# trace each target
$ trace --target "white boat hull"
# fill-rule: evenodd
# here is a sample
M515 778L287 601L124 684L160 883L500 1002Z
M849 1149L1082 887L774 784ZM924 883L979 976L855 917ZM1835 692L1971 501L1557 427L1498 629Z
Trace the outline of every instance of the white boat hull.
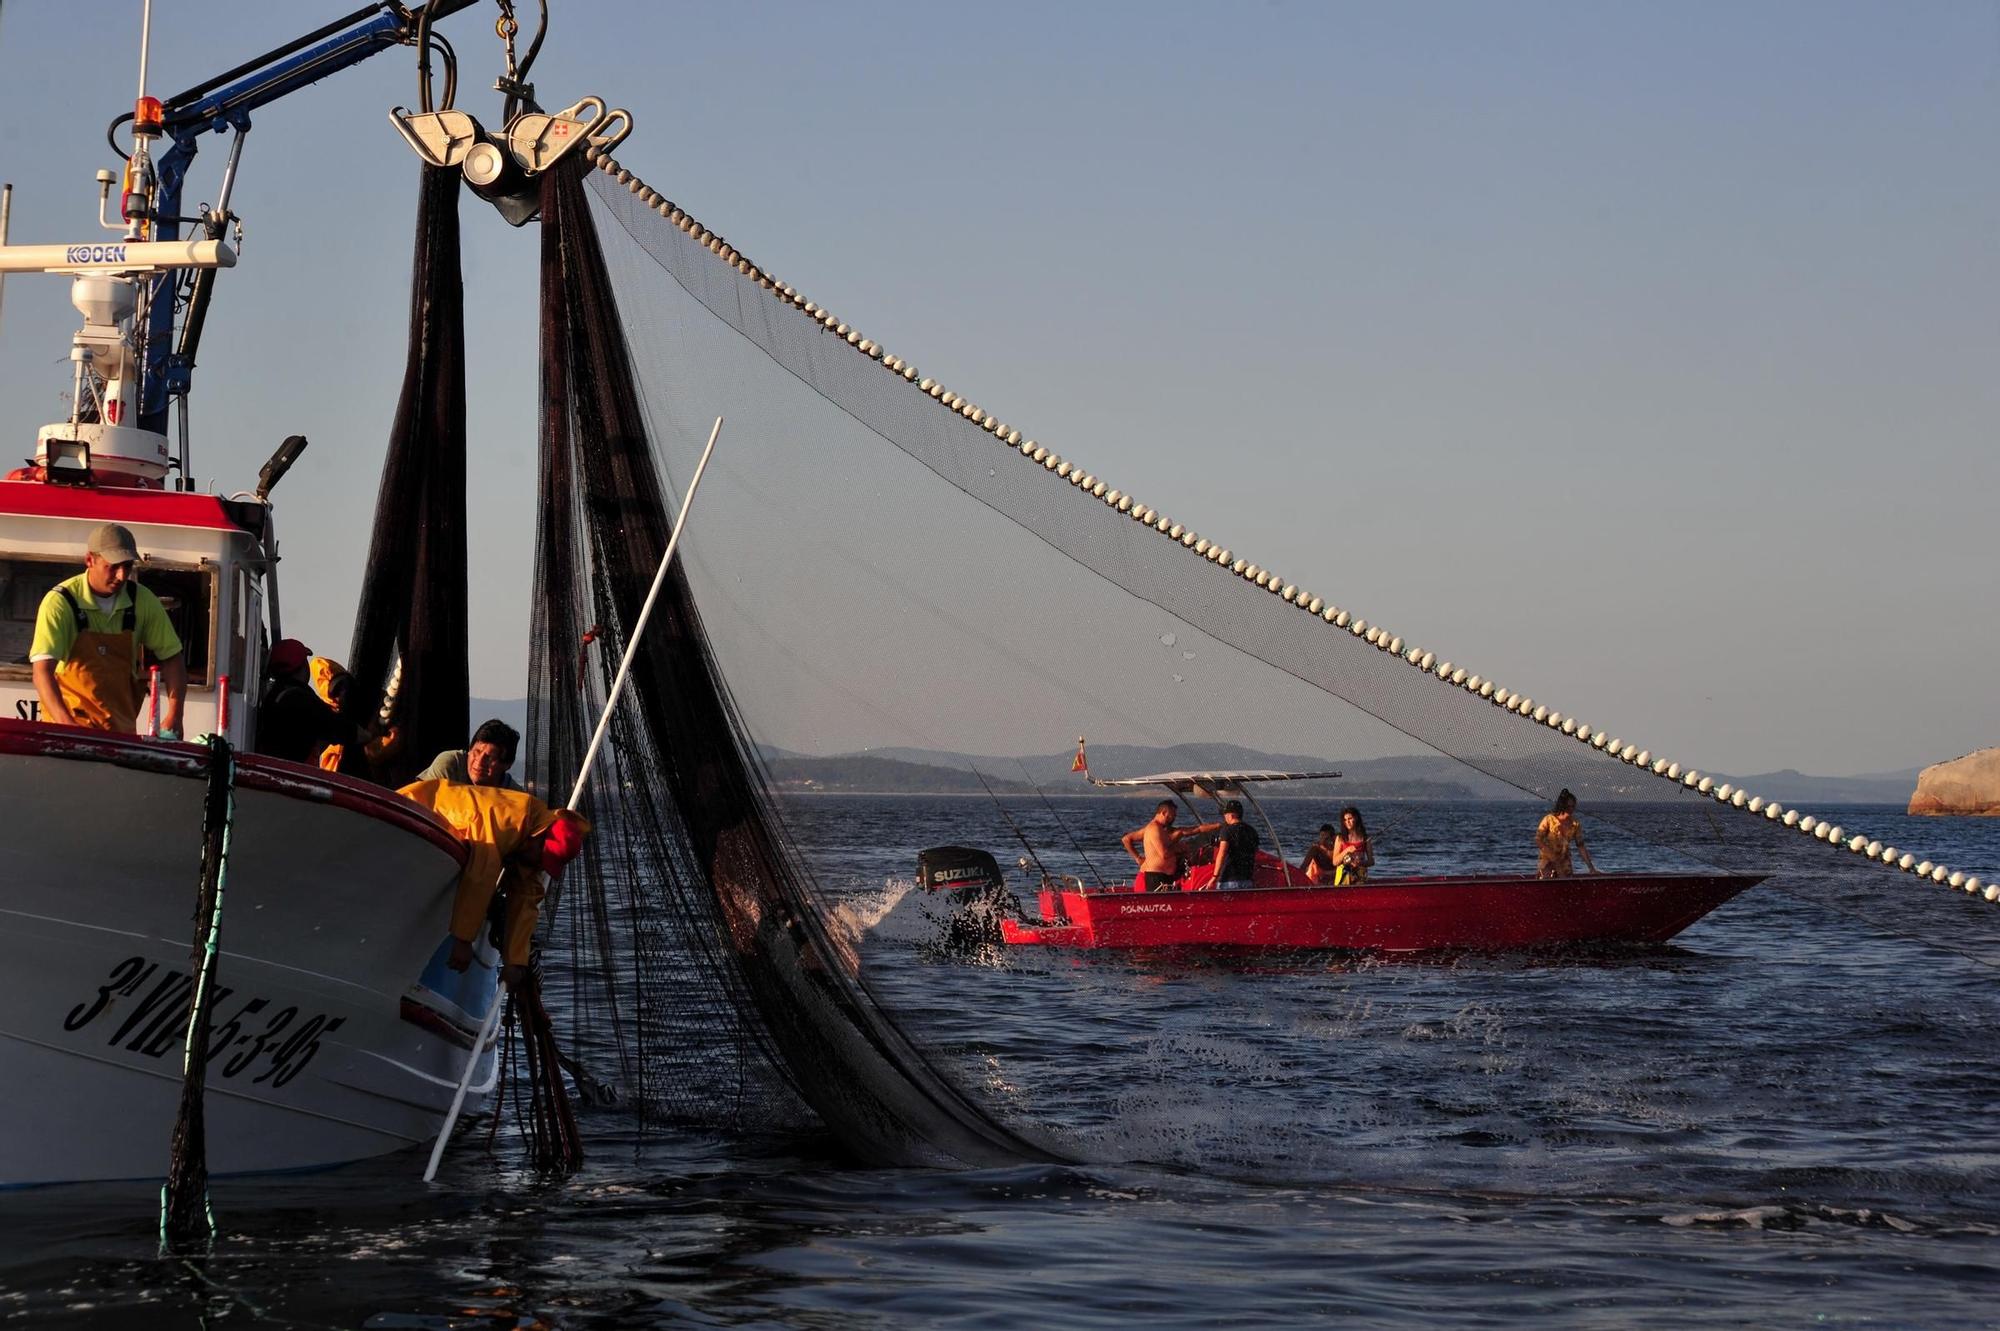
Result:
M478 1027L497 994L491 949L463 976L442 966L451 894L462 860L444 824L394 794L276 761L246 756L239 764L206 1086L208 1167L216 1174L322 1168L430 1141L439 1129ZM11 819L0 849L0 1186L162 1176L180 1093L205 782L203 749L0 720L0 795ZM493 1078L495 1055L486 1052L467 1108L478 1109Z

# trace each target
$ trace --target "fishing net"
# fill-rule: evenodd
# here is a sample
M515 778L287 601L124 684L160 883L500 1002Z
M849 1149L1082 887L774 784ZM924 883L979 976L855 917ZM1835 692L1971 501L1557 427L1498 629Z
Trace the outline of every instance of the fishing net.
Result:
M441 752L464 747L468 731L469 701L465 399L463 293L459 259L459 171L425 166L421 182L413 275L408 364L391 431L349 657L353 694L347 706L368 715L379 711L397 738L387 745L347 744L341 770L394 786L404 784Z
M1086 734L1097 774L1248 767L1339 768L1344 779L1264 801L1256 826L1293 862L1340 805L1361 805L1377 839L1378 873L1533 872L1535 820L1560 789L1579 797L1600 869L1769 874L1760 892L1723 909L1755 932L1808 917L1897 936L1981 979L1997 958L1990 910L1963 891L1942 900L1962 929L1914 930L1880 833L1770 803L1502 687L1252 562L1252 556L1162 514L919 372L773 278L627 173L608 165L585 184L559 174L544 192L544 459L529 750L538 789L566 793L714 417L728 418L586 804L603 829L565 887L550 941L583 1046L616 1063L643 1105L705 1119L784 1120L806 1104L856 1153L888 1161L1115 1156L1254 1168L1281 1142L1293 1169L1338 1156L1381 1128L1380 1087L1391 1079L1457 1084L1507 1131L1547 1139L1581 1117L1625 1115L1641 1133L1673 1133L1729 1099L1747 1039L1734 1027L1673 1072L1708 1099L1660 1109L1659 1066L1579 1049L1561 1069L1508 1043L1527 1024L1578 1019L1582 989L1602 990L1591 1038L1616 1039L1665 1000L1611 960L1584 976L1535 970L1487 1007L1467 1008L1447 967L1383 972L1380 963L1239 959L1226 971L1010 947L969 961L935 949L940 917L909 881L921 848L959 843L1022 859L1021 889L1047 871L1091 884L1131 882L1119 836L1143 823L1158 793L1100 792L1069 771L1075 737ZM1950 871L1910 856L1926 888L1964 887L1977 863ZM1822 977L1799 974L1789 999L1823 1004ZM1823 1050L1797 1076L1854 1076ZM1985 1057L1992 1040L1955 1029L1958 1050ZM1302 965L1314 984L1268 983Z
M845 1140L873 1159L914 1162L1009 1160L1035 1152L986 1118L862 997L851 949L828 933L800 860L785 842L682 575L671 572L630 669L630 703L585 806L604 823L572 893L570 996L579 1015L603 1014L642 1109L732 1103L740 1116L752 1044L770 1054L758 1071L783 1071L791 1088ZM575 776L670 537L665 488L657 470L577 162L544 179L542 479L530 713L531 773L538 788L554 792ZM718 1088L707 1071L721 1061L727 1082Z

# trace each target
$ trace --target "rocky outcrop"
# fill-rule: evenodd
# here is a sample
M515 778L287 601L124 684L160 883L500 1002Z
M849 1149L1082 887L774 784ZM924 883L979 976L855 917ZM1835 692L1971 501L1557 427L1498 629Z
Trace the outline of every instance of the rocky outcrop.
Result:
M1914 815L1977 815L2000 816L2000 748L1986 748L1956 759L1922 769L1907 812Z

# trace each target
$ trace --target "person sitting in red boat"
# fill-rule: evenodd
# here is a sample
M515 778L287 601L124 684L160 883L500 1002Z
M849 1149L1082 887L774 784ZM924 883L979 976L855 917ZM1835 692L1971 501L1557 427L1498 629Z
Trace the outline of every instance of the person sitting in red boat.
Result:
M1314 844L1308 848L1299 868L1309 883L1316 885L1333 883L1336 870L1334 859L1334 848L1339 836L1337 829L1330 823L1321 825Z
M1174 800L1161 800L1148 823L1124 835L1120 842L1139 866L1141 891L1176 891L1181 870L1181 843L1188 838L1217 831L1223 825L1216 823L1202 823L1191 829L1176 829L1177 805Z
M1571 851L1580 853L1588 870L1593 873L1598 872L1583 839L1582 829L1575 815L1576 797L1566 788L1559 792L1551 812L1544 816L1537 828L1536 837L1539 859L1537 877L1542 878L1568 877L1574 874Z
M1308 850L1300 868L1309 884L1332 886L1354 886L1365 882L1369 868L1375 863L1372 844L1358 809L1350 806L1341 811L1342 826L1339 830L1332 824L1322 824L1316 842Z
M178 739L188 679L181 642L159 598L133 578L139 555L132 532L122 525L106 523L95 529L87 542L84 572L58 584L42 599L29 653L42 721L126 733L133 733L147 686L143 683L146 652L158 663L164 691L159 738Z
M1218 835L1214 865L1214 887L1218 890L1247 889L1253 887L1259 840L1257 832L1242 819L1243 806L1240 801L1232 799L1223 804L1223 824Z

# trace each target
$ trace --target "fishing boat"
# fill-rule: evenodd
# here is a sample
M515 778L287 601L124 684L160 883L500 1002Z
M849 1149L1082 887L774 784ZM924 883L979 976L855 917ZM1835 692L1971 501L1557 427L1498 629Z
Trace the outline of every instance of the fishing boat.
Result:
M446 968L443 938L463 848L443 822L387 789L250 753L238 757L225 912L206 1079L210 1169L220 1174L318 1168L393 1151L434 1138L496 989L491 949L463 975ZM28 721L0 720L0 787L15 815L0 854L5 940L0 943L0 1075L12 1089L0 1114L0 1185L159 1177L181 1092L183 1046L194 982L190 943L208 758L204 747ZM481 1066L475 1106L490 1092L496 1060L489 1051Z
M0 273L65 276L84 325L71 340L68 416L40 429L32 461L0 479L0 793L10 824L0 843L0 1084L0 1187L161 1176L167 1164L195 983L193 905L203 857L205 794L217 748L183 741L160 725L159 668L136 735L46 722L29 660L38 607L51 587L81 570L87 541L103 523L126 527L142 555L133 577L158 595L181 640L188 682L180 732L221 736L235 752L223 914L206 1075L209 1170L219 1174L316 1168L378 1155L436 1137L497 994L497 955L482 939L469 970L447 968L449 906L466 851L445 821L383 787L254 752L267 647L282 636L272 489L305 443L288 439L251 490L226 496L193 490L186 429L172 450L165 429L169 386L181 400L215 273L236 263L226 235L233 151L218 200L190 240L176 237L179 183L197 135L233 125L240 146L249 108L397 41L408 14L372 11L337 50L301 42L167 104L142 95L134 117L133 165L111 216L112 173L98 172L100 234L49 244L10 244L0 219ZM498 1072L491 1046L474 1061L469 1105L481 1108ZM146 148L163 137L170 143L156 176Z
M1159 788L1186 802L1192 797L1248 801L1265 826L1273 851L1259 850L1249 888L1216 889L1212 862L1192 862L1169 890L1147 890L1142 873L1126 885L1091 887L1075 878L1045 875L1037 897L1038 918L1023 919L990 854L947 847L923 853L918 874L925 888L957 893L987 939L1008 945L1085 948L1258 948L1384 952L1520 951L1596 945L1663 943L1762 880L1758 875L1606 873L1547 879L1521 873L1376 877L1352 886L1316 886L1286 860L1274 825L1251 791L1268 783L1335 778L1339 773L1258 771L1168 772L1113 780L1090 779L1099 788Z
M126 526L145 555L138 577L161 598L183 643L189 676L183 730L222 735L238 750L223 946L208 1068L211 1168L221 1173L319 1167L397 1150L434 1136L497 988L491 948L463 975L443 966L449 905L465 850L443 821L382 787L252 752L266 647L279 634L276 545L268 488L237 499L165 489L166 437L116 420L134 409L132 382L103 383L97 422L72 418L42 429L33 464L0 481L0 710L0 794L11 814L0 852L0 908L8 922L0 952L0 1077L17 1090L0 1113L0 1186L159 1175L182 1081L181 1052L192 991L191 918L202 840L208 749L198 744L42 722L28 657L36 610L47 589L78 570L89 534L103 522ZM69 274L93 344L131 347L133 290L180 263L227 265L223 243L133 244L0 246L0 271ZM497 1059L488 1052L474 1096L490 1091Z

